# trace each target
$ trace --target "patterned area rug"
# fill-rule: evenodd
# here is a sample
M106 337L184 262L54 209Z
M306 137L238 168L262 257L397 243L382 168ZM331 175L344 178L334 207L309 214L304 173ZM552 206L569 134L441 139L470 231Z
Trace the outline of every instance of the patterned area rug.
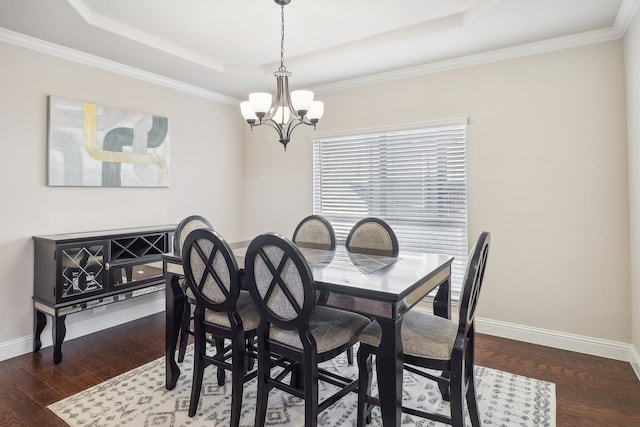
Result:
M165 390L165 365L163 357L53 404L47 407L72 427L81 426L106 427L125 426L144 427L151 426L174 427L225 426L229 425L230 387L230 373L227 373L227 385L218 387L214 367L206 368L198 412L192 419L187 415L190 398L193 350L191 345L181 367L181 375L174 390ZM481 422L483 426L548 426L555 427L555 384L483 367L476 367L476 380ZM411 406L448 414L449 405L441 400L436 384L404 371L403 402ZM267 426L304 426L304 402L279 391L272 391L269 398ZM322 426L355 426L357 396L353 393L320 414L318 424ZM241 426L254 426L256 380L245 383ZM344 355L323 364L323 367L356 378L358 367L348 365ZM442 424L402 414L402 426L438 426ZM371 427L378 427L382 425L379 409L375 408ZM321 384L320 398L334 386ZM376 390L375 377L372 390Z

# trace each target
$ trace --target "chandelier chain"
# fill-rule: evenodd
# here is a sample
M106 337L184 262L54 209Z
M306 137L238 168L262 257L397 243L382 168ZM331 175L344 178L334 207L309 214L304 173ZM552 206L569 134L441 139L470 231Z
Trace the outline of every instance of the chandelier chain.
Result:
M284 17L284 5L282 5L281 8L281 49L280 53L281 59L280 70L283 71L287 69L284 65L284 40L285 36Z

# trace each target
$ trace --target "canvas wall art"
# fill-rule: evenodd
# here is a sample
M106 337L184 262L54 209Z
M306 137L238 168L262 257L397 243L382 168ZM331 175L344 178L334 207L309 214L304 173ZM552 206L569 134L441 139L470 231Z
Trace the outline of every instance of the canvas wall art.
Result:
M169 144L168 119L164 117L50 95L49 99L48 158L48 186L144 187L169 187Z

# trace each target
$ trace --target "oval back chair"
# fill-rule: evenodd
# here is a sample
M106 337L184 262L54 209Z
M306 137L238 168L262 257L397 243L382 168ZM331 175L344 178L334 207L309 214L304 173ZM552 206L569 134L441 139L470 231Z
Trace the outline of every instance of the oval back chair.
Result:
M348 251L352 252L393 257L397 256L399 252L399 244L396 236L392 229L384 220L374 217L368 217L357 222L351 229L347 237L345 244Z
M185 294L185 303L181 320L178 350L178 363L184 360L189 337L194 335L194 331L191 325L193 318L192 312L195 301L193 294L190 289L186 286L186 282L182 280L182 287ZM198 215L191 215L186 217L178 224L174 233L173 246L174 255L181 256L183 247L188 234L192 231L198 229L209 229L213 230L211 223L205 217Z
M248 357L247 348L255 335L259 320L259 314L248 292L240 289L239 271L235 257L226 241L215 231L207 229L196 229L188 234L183 249L183 264L186 280L195 298L196 306L194 316L195 342L192 390L188 416L195 416L202 388L204 369L210 365L218 366L218 385L224 384L224 370L232 371L231 426L239 426L244 382L256 376L256 371L248 373ZM214 338L217 350L214 355L208 355L206 334L211 334ZM230 340L231 344L225 347L224 339ZM249 356L253 354L250 350Z
M271 232L257 237L250 244L245 257L246 283L253 298L260 311L260 323L257 334L258 348L258 376L255 426L265 426L269 391L274 387L305 400L305 427L317 426L318 413L355 389L358 382L321 369L318 364L337 356L355 343L360 330L369 323L369 319L361 315L316 304L313 275L309 266L298 247L290 240ZM320 403L318 396L318 380L328 382L340 388ZM290 383L282 382L288 372L292 374ZM272 376L271 368L283 368Z
M330 222L325 218L319 215L310 215L305 218L297 225L292 238L293 242L300 247L304 247L316 249L321 249L334 250L336 247L336 239L334 230Z
M490 244L490 233L482 232L470 253L465 275L460 302L459 320L455 322L445 318L411 309L404 317L401 327L401 337L403 349L404 369L408 371L437 382L442 394L443 399L450 401L450 416L435 414L413 408L402 407L403 412L455 426L464 426L464 404L466 399L471 424L475 427L480 427L480 419L477 404L474 373L475 331L474 319L480 290L483 282ZM381 331L378 322L374 322L363 330L360 336L361 343L358 355L359 377L358 415L357 426L362 427L369 420L372 406L381 403L370 396L371 380L371 358L380 343ZM441 371L440 376L426 370Z

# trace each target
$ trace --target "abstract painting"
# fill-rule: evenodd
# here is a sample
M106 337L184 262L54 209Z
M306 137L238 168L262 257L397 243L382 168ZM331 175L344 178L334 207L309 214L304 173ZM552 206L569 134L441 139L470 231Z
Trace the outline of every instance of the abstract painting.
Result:
M169 146L168 119L164 117L55 96L49 96L48 161L48 186L145 187L169 187Z

